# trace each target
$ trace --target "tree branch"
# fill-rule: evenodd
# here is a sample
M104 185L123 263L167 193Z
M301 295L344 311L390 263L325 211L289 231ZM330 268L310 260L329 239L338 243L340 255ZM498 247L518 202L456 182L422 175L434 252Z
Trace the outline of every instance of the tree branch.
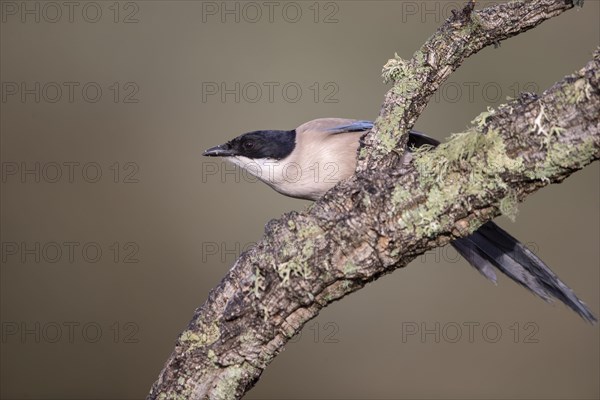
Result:
M541 95L525 94L508 104L482 114L473 121L473 127L432 151L417 151L410 157L390 156L394 151L404 154L405 139L401 133L411 127L431 95L462 60L483 47L528 29L573 6L564 0L540 0L505 4L476 12L470 6L455 14L425 45L395 79L395 85L387 96L375 129L367 137L358 174L340 184L303 213L291 212L267 225L264 238L254 247L241 255L222 282L212 290L206 303L197 309L188 327L177 340L175 348L147 399L238 399L255 384L263 370L294 334L322 308L383 275L406 265L418 255L470 233L501 212L510 212L516 203L543 186L561 181L575 171L600 158L600 52L579 72L565 78Z
M395 149L404 147L408 137L407 132L411 129L432 96L451 74L461 65L464 60L490 45L498 46L501 41L529 30L575 6L572 0L554 0L514 1L500 4L478 11L474 11L475 0L470 0L462 11L453 10L453 16L444 23L408 61L397 56L387 62L383 69L383 78L395 83L387 93L379 116L371 133L366 136L364 143L370 150L360 152L358 171L377 169L393 166L398 160Z

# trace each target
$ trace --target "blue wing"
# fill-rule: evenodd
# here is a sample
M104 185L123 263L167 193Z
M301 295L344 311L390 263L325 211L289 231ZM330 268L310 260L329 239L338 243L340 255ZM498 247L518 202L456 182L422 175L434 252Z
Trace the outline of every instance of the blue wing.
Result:
M372 121L362 120L355 122L351 124L338 126L328 129L329 133L335 134L351 132L357 132L366 131L372 129L374 125ZM417 131L411 130L409 134L408 148L419 147L426 144L429 145L436 146L440 143L437 140L428 136L423 133Z
M361 120L348 125L344 125L338 126L328 129L329 132L333 134L350 132L354 132L367 131L373 127L373 122L365 120Z

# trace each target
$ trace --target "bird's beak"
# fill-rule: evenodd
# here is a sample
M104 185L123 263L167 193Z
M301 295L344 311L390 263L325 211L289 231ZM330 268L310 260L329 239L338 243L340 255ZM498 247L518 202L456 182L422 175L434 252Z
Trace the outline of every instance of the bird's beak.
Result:
M204 151L203 156L219 157L223 157L234 156L235 154L228 142L226 143L221 145L210 148Z

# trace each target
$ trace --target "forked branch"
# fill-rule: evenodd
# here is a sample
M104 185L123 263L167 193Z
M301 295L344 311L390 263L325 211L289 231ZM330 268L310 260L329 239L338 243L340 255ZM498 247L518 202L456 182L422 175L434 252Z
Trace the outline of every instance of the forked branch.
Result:
M434 92L462 61L482 48L534 27L545 20L573 7L572 1L563 0L513 1L476 12L471 4L448 20L409 61L393 59L383 72L395 84L386 97L375 129L366 136L358 174L339 184L305 212L291 212L268 224L263 239L253 248L242 254L218 286L212 290L205 304L197 309L188 327L177 339L175 348L147 399L233 399L242 397L256 382L264 369L295 333L324 307L383 275L406 265L418 255L470 233L501 212L509 212L516 202L542 187L560 181L600 157L600 52L576 74L566 77L541 95L525 94L506 105L485 112L475 119L472 128L432 151L415 153L411 160L393 154L405 154L405 132L410 129Z

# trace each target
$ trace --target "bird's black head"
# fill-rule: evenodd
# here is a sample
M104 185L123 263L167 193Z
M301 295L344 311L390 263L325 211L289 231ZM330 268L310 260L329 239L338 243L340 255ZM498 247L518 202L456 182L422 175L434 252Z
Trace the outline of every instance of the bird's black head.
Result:
M275 130L263 130L250 132L237 137L224 144L206 150L202 155L209 156L225 157L236 156L243 156L252 159L257 159L266 158L280 160L286 157L293 151L295 146L296 130L287 131Z

